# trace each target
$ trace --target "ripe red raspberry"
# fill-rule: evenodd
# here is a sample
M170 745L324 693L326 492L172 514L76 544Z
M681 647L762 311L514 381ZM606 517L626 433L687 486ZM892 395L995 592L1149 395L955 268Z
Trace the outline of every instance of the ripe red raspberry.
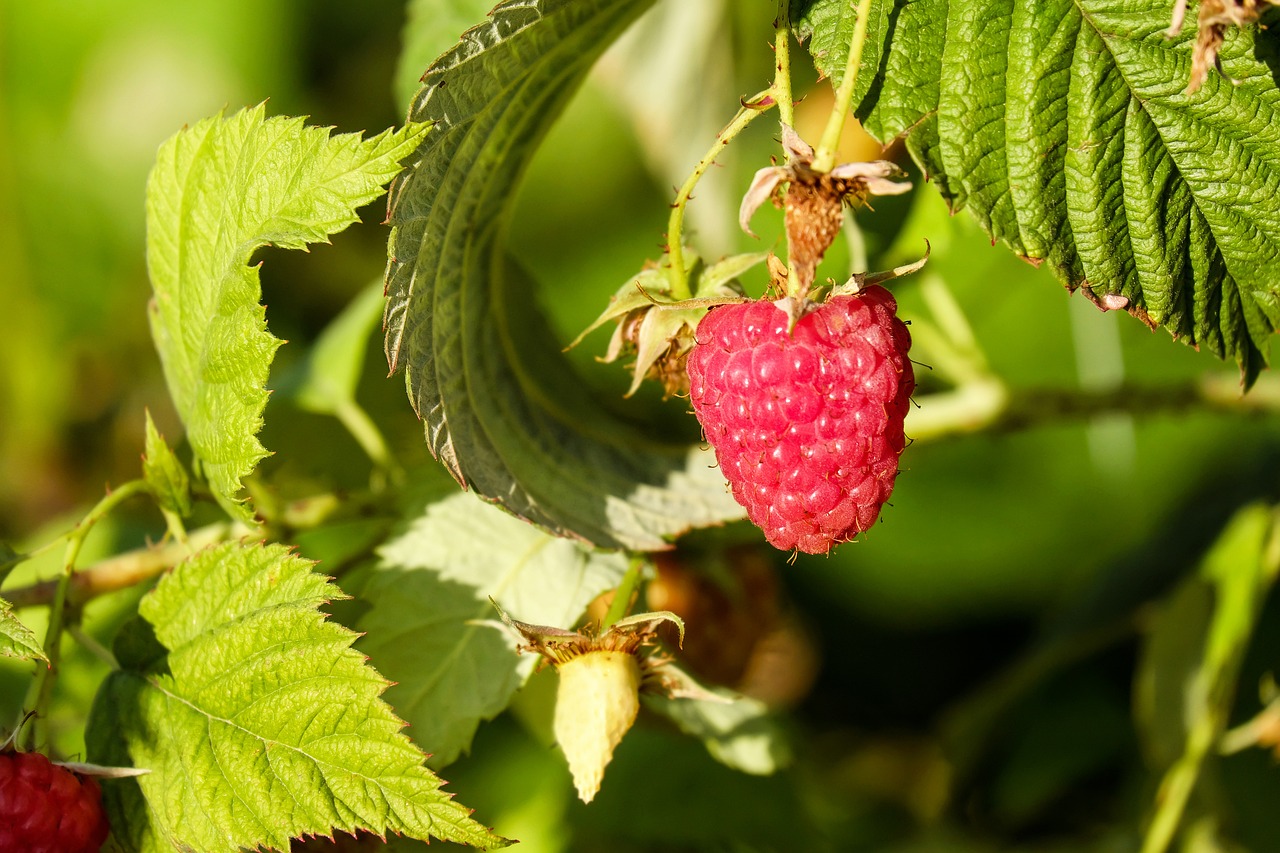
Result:
M769 301L720 306L700 322L687 364L692 405L735 497L774 547L819 554L871 527L891 493L905 441L903 426L914 384L909 331L896 314L896 300L884 289L874 285L852 296L836 296L803 316L788 333L788 313Z
M76 773L53 763L44 755L32 752L0 752L0 853L98 853L109 834L109 825L102 805L100 788L94 778Z

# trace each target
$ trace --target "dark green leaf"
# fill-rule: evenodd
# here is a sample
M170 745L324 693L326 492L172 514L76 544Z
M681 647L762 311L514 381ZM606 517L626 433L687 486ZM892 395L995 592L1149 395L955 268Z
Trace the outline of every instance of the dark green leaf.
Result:
M874 3L856 96L857 113L881 140L905 137L908 150L954 209L968 208L992 236L1035 263L1047 261L1064 283L1107 307L1119 307L1191 344L1237 362L1249 383L1265 365L1266 341L1280 322L1280 95L1266 43L1275 33L1244 30L1232 34L1221 54L1226 76L1214 73L1199 92L1187 94L1194 30L1173 41L1165 37L1173 5L1165 0L1000 0L994 3L920 2ZM817 67L837 80L842 76L852 33L852 5L844 0L794 0L798 31L808 36Z
M410 111L413 119L436 122L411 164L392 189L386 352L392 369L404 367L410 400L425 423L429 448L460 483L520 516L558 534L580 537L600 545L654 550L683 530L742 516L710 459L696 448L659 446L605 413L584 395L535 305L532 284L504 251L504 236L517 182L543 135L603 48L649 4L649 0L537 0L504 3L429 70Z

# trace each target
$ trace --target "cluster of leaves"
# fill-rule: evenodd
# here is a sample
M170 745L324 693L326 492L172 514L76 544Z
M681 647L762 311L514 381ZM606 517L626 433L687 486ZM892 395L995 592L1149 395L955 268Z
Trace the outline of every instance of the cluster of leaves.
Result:
M263 544L261 527L231 527L212 548L195 549L138 602L135 616L115 635L113 672L99 688L85 736L91 760L151 771L105 786L117 840L129 850L288 848L293 838L342 832L444 839L487 848L505 842L442 791L437 770L467 753L481 724L506 710L534 667L492 623L491 599L524 621L570 627L596 596L618 586L629 561L613 549L660 550L681 534L741 516L701 448L659 440L595 402L579 385L533 298L530 277L507 247L517 185L540 143L599 54L648 7L647 0L515 0L502 4L427 70L404 128L364 139L266 115L262 106L196 123L162 146L147 192L151 330L191 455L191 476L148 419L144 481L181 545L195 487L241 526L274 513L244 497L244 483L269 452L260 440L271 363L281 342L268 332L254 253L265 246L300 250L341 230L392 180L385 309L376 287L358 297L313 350L295 398L300 407L343 419L394 481L394 464L354 401L364 343L382 309L389 366L403 370L431 452L470 494L432 486L386 514L339 588L283 542ZM1050 10L1011 0L980 8L946 3L874 4L857 112L882 139L900 138L953 209L969 208L992 236L1033 262L1048 261L1065 283L1237 362L1252 383L1280 314L1275 282L1279 236L1275 59L1261 40L1227 39L1220 56L1229 81L1211 76L1199 94L1185 93L1190 44L1163 35L1163 3L1062 3ZM1244 655L1277 570L1274 511L1258 505L1241 511L1192 577L1161 610L1138 675L1153 761L1166 780L1148 844L1167 844L1228 724ZM728 767L768 775L787 758L758 704L670 701L657 707ZM816 0L791 4L820 71L839 80L852 36L848 2ZM57 659L0 599L0 654L30 661ZM0 559L0 579L23 558Z

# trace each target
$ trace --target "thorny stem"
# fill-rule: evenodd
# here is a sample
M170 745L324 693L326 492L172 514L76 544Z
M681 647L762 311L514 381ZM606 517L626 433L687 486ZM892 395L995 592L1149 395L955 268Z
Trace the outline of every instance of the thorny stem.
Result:
M775 19L775 77L773 87L773 93L778 105L780 122L785 126L794 127L794 107L791 82L790 57L790 42L792 33L790 15L790 0L779 0L777 15Z
M836 154L846 119L852 108L852 99L861 62L871 4L871 0L859 0L856 12L856 21L844 74L836 94L835 102L811 166L816 172L825 173L834 167Z
M62 573L57 581L49 614L47 631L43 646L48 666L38 670L28 698L28 704L36 713L36 720L26 731L27 747L32 748L39 742L37 729L42 727L59 670L62 633L66 619L68 596L75 570L75 565L89 532L98 521L126 500L137 495L150 493L145 480L137 479L126 483L105 495L84 517L68 535Z
M690 289L683 251L683 225L685 209L698 182L717 157L738 134L757 116L775 104L774 90L770 88L744 101L737 114L718 134L715 142L699 162L678 191L669 219L667 239L668 243L669 271L672 296L678 300L690 299L693 295Z
M618 621L626 616L631 604L631 600L641 579L645 562L644 558L636 556L631 558L628 568L615 592L614 597L599 629L601 634Z

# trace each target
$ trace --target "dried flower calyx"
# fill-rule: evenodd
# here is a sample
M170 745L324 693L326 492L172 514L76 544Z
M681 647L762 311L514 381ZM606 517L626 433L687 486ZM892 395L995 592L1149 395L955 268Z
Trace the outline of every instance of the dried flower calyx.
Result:
M661 651L657 633L662 623L674 624L682 641L684 628L682 620L671 612L642 613L620 620L603 632L580 632L519 622L498 609L503 621L527 642L519 649L538 652L555 667L560 677L553 727L555 737L565 755L581 800L589 803L600 788L604 772L616 748L637 717L641 690L668 696L689 695L690 680L675 668L670 658Z
M845 205L862 206L871 195L887 196L903 194L911 189L911 183L892 180L905 174L895 163L884 160L840 164L826 173L813 169L814 150L790 127L784 126L782 144L788 155L786 163L758 170L740 206L739 225L751 235L750 219L762 203L771 198L784 208L788 245L788 257L803 294L812 283L818 263L838 235L843 221Z
M1222 72L1218 53L1223 43L1227 29L1233 26L1242 28L1258 21L1265 4L1280 5L1280 0L1202 0L1197 17L1197 37L1192 58L1192 67L1186 93L1194 93L1201 87L1211 66ZM1181 32L1188 4L1187 0L1176 0L1172 16L1172 24L1166 32L1166 37L1173 38Z
M625 396L633 395L646 377L662 382L666 397L687 393L686 357L694 342L694 330L703 315L713 305L745 301L744 291L736 278L764 260L767 253L733 255L711 265L703 264L693 252L686 250L694 284L694 299L681 300L673 296L667 268L656 266L642 271L631 279L611 298L609 306L569 347L576 346L590 332L611 321L618 323L602 362L613 362L625 355L634 354L633 379Z

